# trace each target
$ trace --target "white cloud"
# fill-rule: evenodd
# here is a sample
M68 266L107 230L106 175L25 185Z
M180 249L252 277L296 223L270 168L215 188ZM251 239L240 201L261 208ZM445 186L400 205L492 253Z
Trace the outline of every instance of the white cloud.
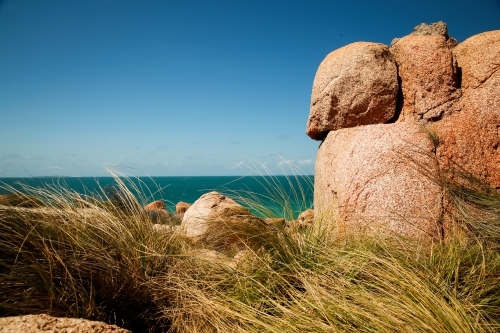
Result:
M309 165L313 164L313 163L312 159L305 159L303 160L299 160L299 165Z
M293 164L293 160L283 160L279 162L278 165L278 166L289 165Z
M53 166L47 166L49 167L40 168L39 170L54 169L58 169L63 170L61 167Z
M163 167L168 167L169 166L169 162L165 162L164 164L163 162Z
M238 161L240 162L236 162L231 168L232 169L234 169L242 167L246 164L245 163L244 161Z

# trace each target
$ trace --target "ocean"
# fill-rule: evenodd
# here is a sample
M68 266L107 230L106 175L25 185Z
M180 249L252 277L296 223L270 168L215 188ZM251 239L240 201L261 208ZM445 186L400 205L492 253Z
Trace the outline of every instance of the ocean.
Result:
M120 178L143 205L156 200L163 200L170 211L175 211L175 205L180 201L192 203L205 193L212 191L217 191L235 200L248 208L256 208L253 206L262 206L276 216L283 216L293 214L295 218L301 211L312 207L313 199L313 186L314 180L313 176L209 176L199 176L195 177L142 177ZM117 180L112 177L33 177L31 178L0 178L0 194L5 194L9 192L8 187L22 189L22 184L37 188L58 188L62 187L86 195L102 195L106 188L117 185Z

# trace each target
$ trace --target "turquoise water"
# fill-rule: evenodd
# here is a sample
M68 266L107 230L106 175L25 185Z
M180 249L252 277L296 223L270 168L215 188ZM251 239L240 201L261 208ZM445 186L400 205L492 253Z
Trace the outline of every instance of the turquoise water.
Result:
M163 200L169 210L175 210L175 204L180 201L191 203L195 202L202 194L212 191L218 191L246 206L252 206L247 201L249 197L257 198L260 203L273 211L274 215L281 216L286 205L291 210L295 216L302 211L312 206L313 196L313 176L288 177L284 176L261 176L255 177L219 176L201 177L151 177L121 178L142 204L157 200ZM9 193L5 186L11 186L19 189L24 184L34 187L64 187L82 194L91 195L102 194L102 190L108 186L116 185L116 180L112 177L35 177L31 178L0 178L0 194Z

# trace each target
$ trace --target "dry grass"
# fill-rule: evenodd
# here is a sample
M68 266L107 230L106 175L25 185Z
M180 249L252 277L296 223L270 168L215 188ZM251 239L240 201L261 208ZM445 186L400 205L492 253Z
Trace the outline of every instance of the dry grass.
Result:
M41 189L27 188L16 194L21 202L32 201L40 204L30 208L0 203L0 315L41 313L101 320L140 332L391 332L498 332L500 327L500 235L498 227L500 196L497 191L469 182L444 184L456 209L453 219L462 227L445 242L423 245L407 239L380 239L365 236L337 239L320 226L301 230L269 226L255 218L239 222L231 220L212 237L215 241L208 243L195 243L172 231L156 232L152 229L152 220L129 190L130 185L117 178L118 191L110 199L102 192L98 201L61 188ZM225 239L232 236L241 240L239 261L199 255L204 251L221 250L216 238Z

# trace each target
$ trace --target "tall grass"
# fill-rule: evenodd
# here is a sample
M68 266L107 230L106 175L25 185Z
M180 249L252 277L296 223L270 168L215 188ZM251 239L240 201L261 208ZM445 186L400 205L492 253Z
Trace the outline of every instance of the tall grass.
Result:
M247 166L249 173L259 175L253 178L261 187L265 191L257 193L249 189L237 190L233 190L223 187L220 189L245 206L251 209L253 213L261 217L278 218L284 218L290 221L296 219L300 213L312 207L312 203L310 199L314 186L312 177L305 175L304 171L283 159L279 165L284 178L284 183L282 178L274 176L271 170L264 164L249 160L249 166Z
M152 219L129 189L132 183L117 177L117 191L110 197L104 191L97 196L83 196L63 188L26 188L15 194L22 203L29 198L38 205L28 208L0 202L0 312L2 316L30 313L47 313L58 316L73 316L115 323L136 332L461 332L498 332L500 328L500 273L499 230L495 225L500 205L497 191L467 183L446 183L456 222L469 227L453 234L445 242L424 244L401 238L383 238L355 235L340 239L321 226L300 229L266 225L259 219L218 221L224 226L214 229L210 242L193 242L174 230L154 231ZM216 239L224 240L232 237L239 240L237 260ZM254 202L256 211L266 212ZM278 196L286 194L270 190Z

